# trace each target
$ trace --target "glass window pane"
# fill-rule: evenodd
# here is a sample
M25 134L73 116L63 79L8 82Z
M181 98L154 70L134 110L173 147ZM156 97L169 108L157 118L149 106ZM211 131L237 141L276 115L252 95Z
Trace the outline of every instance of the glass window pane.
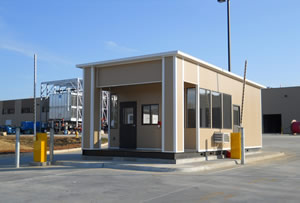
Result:
M144 105L143 108L143 124L150 124L150 105Z
M233 111L234 125L238 125L239 127L240 123L240 107L238 106L233 106Z
M133 118L133 108L131 107L125 107L127 108L123 108L123 124L132 124L134 123Z
M111 99L110 108L111 113L110 118L111 128L114 129L118 128L118 99L117 95L111 95Z
M223 128L231 129L232 127L232 102L231 95L223 94Z
M201 89L199 90L200 96L200 127L205 128L210 128L211 126L211 117L210 112L211 106L210 102L211 98L211 92L208 90Z
M158 124L159 109L159 106L157 105L151 105L151 112L152 120L152 124Z
M216 92L212 92L212 127L215 128L222 128L222 124L221 109L221 94Z
M195 128L196 126L195 118L196 112L196 89L194 88L188 88L187 91L187 106L186 104L187 112L187 128Z

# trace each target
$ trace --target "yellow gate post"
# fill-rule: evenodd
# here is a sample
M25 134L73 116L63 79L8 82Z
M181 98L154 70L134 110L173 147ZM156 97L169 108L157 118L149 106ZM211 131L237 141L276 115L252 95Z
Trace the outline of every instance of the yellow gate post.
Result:
M241 149L241 133L231 133L231 158L234 159L241 159L242 156L241 155L242 150Z
M47 160L47 133L37 133L36 137L36 141L34 143L34 162L46 162Z

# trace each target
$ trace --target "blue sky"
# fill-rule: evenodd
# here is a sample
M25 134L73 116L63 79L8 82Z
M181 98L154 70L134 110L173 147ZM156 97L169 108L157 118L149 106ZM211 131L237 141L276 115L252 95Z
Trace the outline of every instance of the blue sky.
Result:
M38 89L41 81L45 81L78 77L82 77L82 70L75 68L75 64L174 50L180 50L227 70L227 37L226 4L221 4L214 0L111 0L107 1L91 0L84 1L74 0L47 1L19 0L0 0L0 77L0 100L33 97L33 54L38 53ZM277 0L252 1L240 0L231 0L231 22L232 72L243 76L244 59L248 59L248 79L270 87L289 86L300 86L300 52L300 4L298 0L281 1Z

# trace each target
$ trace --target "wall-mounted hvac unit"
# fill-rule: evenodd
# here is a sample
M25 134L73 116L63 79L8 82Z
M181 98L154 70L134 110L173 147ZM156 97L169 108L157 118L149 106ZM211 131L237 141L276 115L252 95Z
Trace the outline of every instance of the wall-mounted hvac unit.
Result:
M230 135L229 133L215 132L213 136L213 139L215 143L229 143L230 141Z

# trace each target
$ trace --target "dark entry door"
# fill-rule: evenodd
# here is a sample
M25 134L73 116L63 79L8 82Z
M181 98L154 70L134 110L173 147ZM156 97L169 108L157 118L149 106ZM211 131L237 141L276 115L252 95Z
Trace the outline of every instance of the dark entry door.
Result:
M281 114L271 114L269 115L263 115L263 125L264 133L281 133L281 127L282 129L281 120Z
M128 148L135 149L136 147L136 131L137 133L136 126L136 102L121 102L120 105L120 148Z

